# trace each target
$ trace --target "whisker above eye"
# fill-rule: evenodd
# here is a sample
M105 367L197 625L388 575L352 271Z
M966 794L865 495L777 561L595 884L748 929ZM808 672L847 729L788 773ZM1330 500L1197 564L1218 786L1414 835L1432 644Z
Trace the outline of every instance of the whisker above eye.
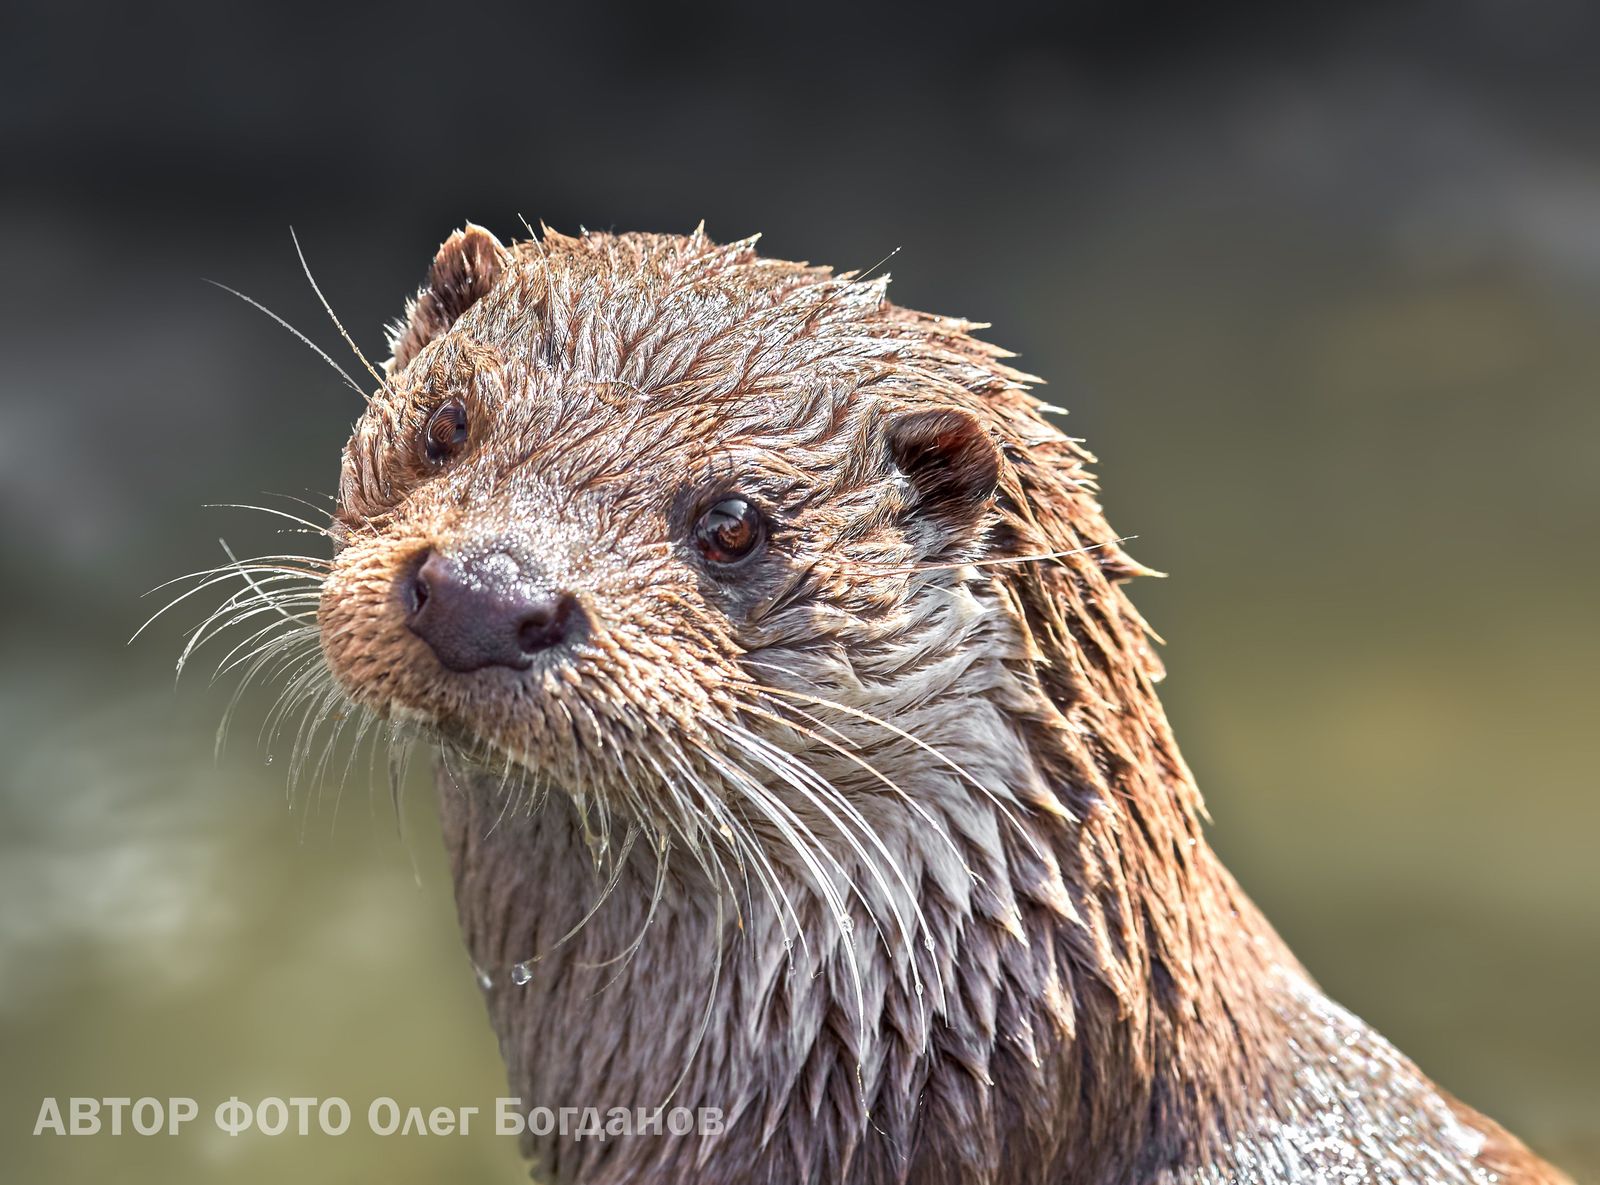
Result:
M290 333L315 353L334 370L349 388L362 398L366 399L366 393L336 361L306 335L265 305L240 291L218 281L206 278L205 282L236 297L260 311Z
M367 371L385 394L393 397L393 391L385 377L374 367L357 345L333 310L313 276L296 233L291 226L290 235L307 281L341 336Z

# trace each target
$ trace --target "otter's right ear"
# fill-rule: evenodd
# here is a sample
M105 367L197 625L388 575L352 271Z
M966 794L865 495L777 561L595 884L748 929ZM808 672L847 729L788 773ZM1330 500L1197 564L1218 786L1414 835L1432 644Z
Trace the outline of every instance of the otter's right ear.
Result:
M509 253L490 231L470 223L453 234L439 248L425 285L408 305L403 325L396 325L390 335L391 358L386 368L390 376L404 368L431 340L448 330L468 309L492 288L509 263Z
M888 423L886 434L889 455L898 469L907 477L916 491L913 513L933 519L956 531L973 524L994 495L998 483L1001 461L1000 451L983 424L974 414L953 407L897 413Z

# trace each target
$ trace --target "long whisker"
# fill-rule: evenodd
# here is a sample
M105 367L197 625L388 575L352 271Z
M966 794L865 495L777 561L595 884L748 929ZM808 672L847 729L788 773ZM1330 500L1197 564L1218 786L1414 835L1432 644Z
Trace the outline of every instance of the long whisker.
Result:
M333 538L333 532L328 528L301 517L277 508L237 503L217 503L215 504L205 504L205 508L232 509L249 510L280 517L299 524L314 533Z
M621 952L609 959L580 965L590 969L598 969L615 964L621 964L618 969L594 994L598 996L616 982L633 956L642 945L649 927L653 920L664 895L670 849L670 839L664 835L658 835L655 843L657 870L655 882L644 920L634 938Z
M157 620L179 604L207 588L241 574L240 567L230 566L221 570L218 575L208 577L199 584L175 597L144 622L129 639L130 644L140 636ZM272 573L321 581L323 575L277 565L252 565L249 570L255 574Z
M719 818L725 816L726 809L693 769L691 761L672 744L665 746L666 757L684 779L681 785L652 759L651 763L660 771L661 785L670 796L672 808L667 815L667 828L681 839L683 848L693 859L701 872L721 895L724 885L732 893L734 884L715 844L708 841L702 811ZM735 862L743 874L744 863L736 849L734 854ZM699 807L690 799L690 794L699 799Z
M293 626L314 626L315 617L288 613L287 606L302 605L314 611L317 600L316 596L303 597L275 595L267 598L251 597L241 602L233 598L220 610L202 623L190 637L179 657L176 668L180 678L194 652L228 630L241 626L250 619L266 614L278 615L279 619L271 622L229 651L213 676L213 680L222 674L225 666L237 651L276 629L282 629L285 620ZM231 614L224 619L216 620L224 611Z
M1056 560L1089 553L1098 550L1119 545L1137 539L1138 535L1129 535L1112 540L1072 549L1015 556L1005 556L927 564L875 564L869 561L862 561L860 565L874 572L887 574L900 573L914 573L989 567Z
M306 493L311 493L323 499L329 505L320 505L302 496L279 491L267 491L268 496L280 497L304 506L320 514L326 514L330 512L330 508L338 502L335 495L321 491L315 491L307 489Z
M293 637L298 631L297 627L284 628L279 621L274 620L250 633L226 652L219 660L210 680L213 684L225 674L251 661L269 649L282 643L285 638ZM296 624L302 629L313 625L308 620Z
M713 966L711 980L708 990L705 1011L685 1059L683 1069L658 1108L665 1107L674 1097L687 1079L696 1056L708 1031L715 1008L724 958L722 935L724 920L724 899L719 892L716 898L715 932L717 936L715 948L716 956Z
M256 581L250 570L243 566L225 539L218 539L219 544L246 583L264 601L271 602L262 591L260 586ZM281 606L276 606L283 617L293 620L290 614L282 610Z
M891 867L916 912L919 925L926 931L926 921L922 916L915 895L894 858L875 831L855 807L829 782L814 770L794 761L792 757L756 736L711 717L706 723L742 749L807 799L835 828L885 896L903 937L908 941L914 941L913 929L907 923L880 867L863 844L841 819L840 814L855 826ZM862 904L872 918L870 902L861 894ZM893 950L879 927L886 949ZM829 802L836 804L839 813L829 806Z
M258 742L270 748L278 739L280 731L288 716L314 696L328 677L320 652L307 655L295 668L263 724L258 736Z
M282 554L253 557L249 564L251 570L259 572L269 568L275 571L293 572L300 575L321 579L321 575L289 566L297 562L316 566L328 567L331 562L318 557L295 554ZM234 574L237 570L236 566L230 563L196 571L165 580L145 591L141 596L146 597L154 593L186 580L198 580L219 575Z
M929 950L933 949L932 933L916 893L896 859L857 808L835 786L815 770L796 761L793 757L758 737L714 720L707 722L734 741L814 805L838 831L884 896L895 922L911 953L909 964L912 980L921 989L921 973L915 950L915 932L921 930ZM879 865L828 806L818 798L819 793L836 806L839 812L857 827L889 867L914 915L916 927L909 924L901 909L901 902ZM855 892L885 947L891 954L894 949L877 918L869 899L856 887Z
M296 233L291 226L290 232L293 243L304 273L312 289L341 336L370 375L378 384L379 388L392 397L392 391L383 375L377 370L360 349L337 316L315 280L307 262Z
M666 756L683 774L688 785L694 788L708 813L719 820L737 857L747 854L778 921L788 945L786 914L803 951L809 953L805 930L798 913L765 849L733 813L732 809L695 774L677 744L666 738ZM704 869L704 857L695 850L698 845L686 838L692 852ZM652 759L666 786L675 785ZM681 810L675 813L680 816L687 812Z
M227 285L214 280L204 279L206 283L229 293L259 310L293 335L327 363L357 395L365 399L367 395L344 370L324 351L308 337L262 303Z
M234 571L245 580L247 587L235 592L188 632L186 643L177 660L177 670L180 677L193 653L211 640L251 619L266 613L274 614L293 625L302 626L314 623L321 593L321 579L278 573L256 580L243 564ZM296 583L310 579L311 588L280 587L292 581ZM240 647L236 646L219 666L217 674ZM308 609L309 615L291 610ZM263 630L252 637L261 637Z
M637 823L629 825L620 851L613 862L613 872L594 903L584 915L564 934L546 949L530 957L524 962L537 963L558 950L579 933L602 908L615 890L625 870L625 861L641 831Z
M703 759L721 774L728 785L742 793L780 833L790 848L801 861L834 918L838 928L851 977L858 1017L865 1017L865 993L861 969L854 942L850 937L853 927L849 914L847 901L824 866L824 861L831 866L843 883L854 886L846 871L824 845L819 844L804 825L784 803L744 771L724 761L708 747L700 745L699 750Z
M352 740L349 754L342 772L336 791L332 818L330 822L330 834L336 826L345 786L348 782L356 760L364 744L379 724L379 718L374 714L364 709L356 709L359 720L355 736Z
M302 628L288 631L282 641L263 649L245 670L222 715L215 740L215 753L219 759L227 740L232 721L246 691L264 671L274 675L302 660L307 650L317 651L315 628Z
M808 728L792 719L766 711L752 704L742 704L741 708L798 733L849 760L893 792L916 814L936 832L965 867L965 859L942 821L938 819L922 804L873 764L841 742L848 740L842 734L802 709L775 699L767 692L757 692L776 707L793 712L818 725L817 729ZM839 740L828 740L819 729L833 733Z
M903 246L896 246L878 261L862 271L848 278L850 283L863 284L876 272L901 252ZM846 279L842 275L840 279Z
M930 755L987 798L1002 814L1029 846L1035 855L1043 858L1044 854L1037 841L1020 822L1007 804L989 787L940 750L906 730L869 712L832 700L773 686L751 682L745 685L747 690L764 692L811 703L817 706L839 711L884 729ZM746 663L781 670L773 664L757 659L746 658Z

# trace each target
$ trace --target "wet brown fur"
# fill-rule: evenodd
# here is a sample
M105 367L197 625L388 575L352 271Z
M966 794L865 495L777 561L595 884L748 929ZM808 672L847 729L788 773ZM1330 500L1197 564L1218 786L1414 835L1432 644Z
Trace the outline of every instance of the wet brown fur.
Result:
M1327 1004L1206 845L1200 797L1161 711L1150 633L1122 589L1140 571L1100 512L1087 453L1045 418L1025 376L962 321L902 310L884 299L884 281L758 257L752 241L718 246L702 235L544 235L508 248L471 227L448 240L392 342L394 358L346 450L336 523L341 546L319 613L326 659L357 704L428 727L447 745L438 785L463 925L512 1080L527 1106L718 1106L729 1114L722 1136L526 1142L539 1171L563 1181L968 1182L1250 1181L1319 1172L1350 1180L1562 1181L1508 1134L1443 1095L1371 1031ZM506 545L582 596L591 629L569 658L525 671L446 672L398 622L393 586L423 547ZM683 543L697 505L733 489L755 494L775 519L768 557L736 581L708 576ZM863 891L832 904L779 824L752 805L762 792L777 797ZM425 415L444 398L464 399L473 423L469 456L446 472L429 468L416 446ZM756 735L814 770L840 793L812 799L733 733ZM859 810L907 881L871 880L875 855L845 843L844 802ZM1373 1146L1317 1150L1306 1133L1371 1121ZM890 918L897 904L925 917L903 934ZM758 847L794 916L757 872ZM730 790L735 765L766 789ZM536 954L523 986L508 970Z

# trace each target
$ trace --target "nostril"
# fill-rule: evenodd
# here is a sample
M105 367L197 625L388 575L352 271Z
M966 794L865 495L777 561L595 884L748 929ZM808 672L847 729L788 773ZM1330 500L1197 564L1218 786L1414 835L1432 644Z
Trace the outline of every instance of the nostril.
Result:
M402 587L402 598L408 620L413 620L421 614L431 595L431 589L427 573L429 562L434 558L431 553L425 553L421 561L416 565L409 578L404 581Z
M526 608L518 621L517 641L520 651L525 654L532 654L558 644L567 637L577 608L575 600L569 593L550 597Z
M407 590L408 608L410 615L415 616L421 612L427 603L430 595L430 589L425 577L418 573L412 579Z

